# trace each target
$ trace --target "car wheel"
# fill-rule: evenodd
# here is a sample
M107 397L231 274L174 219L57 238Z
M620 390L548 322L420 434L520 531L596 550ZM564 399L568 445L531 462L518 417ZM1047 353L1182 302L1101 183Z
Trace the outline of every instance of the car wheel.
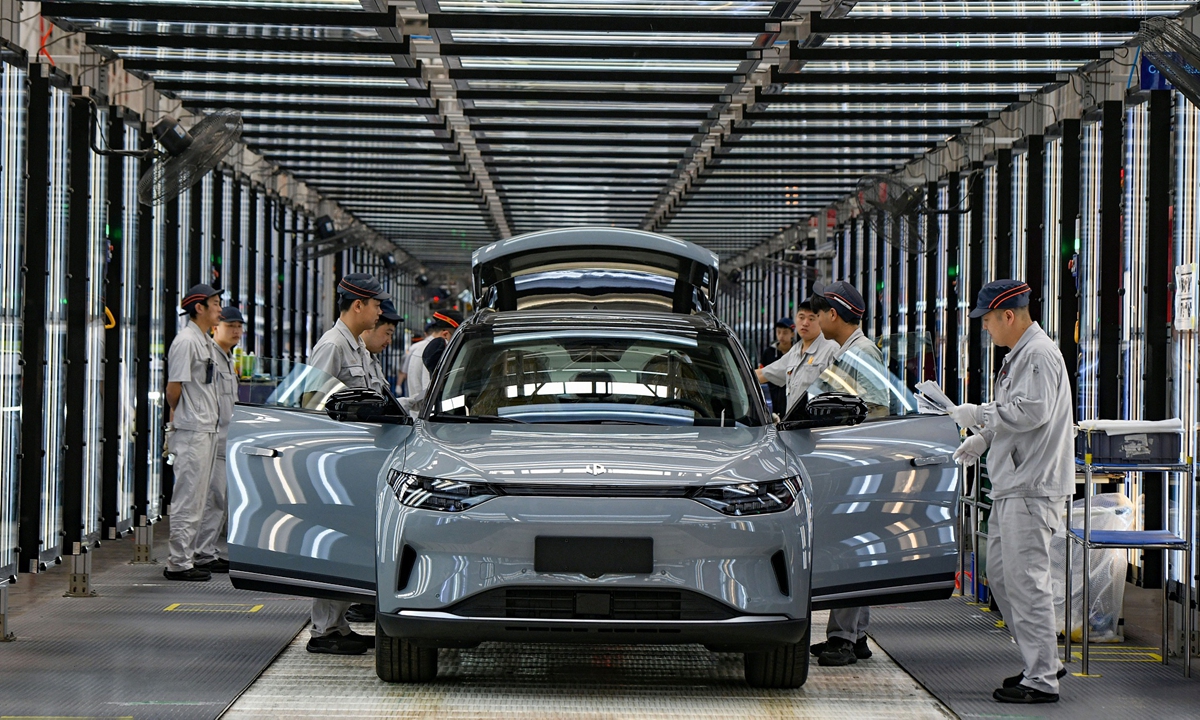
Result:
M763 652L749 652L744 654L744 673L746 681L750 686L759 688L794 689L803 686L807 680L810 658L809 648L811 637L811 612L810 622L800 642Z
M377 622L375 652L377 676L382 680L391 683L420 683L432 681L437 675L438 650L434 647L421 647L406 639L387 636Z

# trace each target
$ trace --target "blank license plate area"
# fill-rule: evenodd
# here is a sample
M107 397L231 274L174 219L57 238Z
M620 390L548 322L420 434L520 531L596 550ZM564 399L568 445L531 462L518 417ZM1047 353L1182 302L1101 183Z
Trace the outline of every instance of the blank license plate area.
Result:
M653 572L653 538L634 538L548 537L540 536L535 538L535 572L580 573L592 578L611 573L622 573L649 574Z

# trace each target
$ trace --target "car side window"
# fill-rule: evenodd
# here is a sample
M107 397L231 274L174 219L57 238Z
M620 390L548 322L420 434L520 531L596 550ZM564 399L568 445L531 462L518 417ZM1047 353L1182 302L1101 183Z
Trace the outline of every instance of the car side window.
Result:
M325 403L332 394L344 388L344 384L318 368L286 360L260 358L255 361L252 368L240 373L239 386L239 401L246 404L268 407L309 410L323 412Z
M916 400L911 391L883 364L877 351L870 349L850 348L825 369L808 392L810 398L826 392L836 392L852 394L860 398L868 405L868 418L910 415L918 413Z

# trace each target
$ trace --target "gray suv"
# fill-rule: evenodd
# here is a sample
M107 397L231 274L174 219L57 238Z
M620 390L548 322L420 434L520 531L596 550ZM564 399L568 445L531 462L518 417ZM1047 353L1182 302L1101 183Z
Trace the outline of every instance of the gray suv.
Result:
M711 308L717 275L717 257L700 247L663 236L608 228L575 228L517 237L482 249L474 256L474 284L480 308L457 330L436 372L420 418L414 422L391 400L363 390L347 390L312 368L295 367L264 404L240 406L229 437L230 576L237 587L376 603L377 611L376 673L388 682L425 682L436 676L437 648L470 647L486 641L627 644L700 643L716 651L744 653L746 681L757 687L800 687L807 677L812 609L947 597L955 584L958 474L950 459L959 433L945 416L922 415L905 385L871 359L843 357L783 420L769 415L745 353Z

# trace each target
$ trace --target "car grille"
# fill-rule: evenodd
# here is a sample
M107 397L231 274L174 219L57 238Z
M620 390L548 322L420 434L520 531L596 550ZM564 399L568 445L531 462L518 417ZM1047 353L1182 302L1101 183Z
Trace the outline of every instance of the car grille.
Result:
M575 589L507 588L486 591L449 607L449 612L462 616L525 619L581 620L596 619L634 621L710 620L728 619L735 615L734 611L717 601L691 591L647 589Z

